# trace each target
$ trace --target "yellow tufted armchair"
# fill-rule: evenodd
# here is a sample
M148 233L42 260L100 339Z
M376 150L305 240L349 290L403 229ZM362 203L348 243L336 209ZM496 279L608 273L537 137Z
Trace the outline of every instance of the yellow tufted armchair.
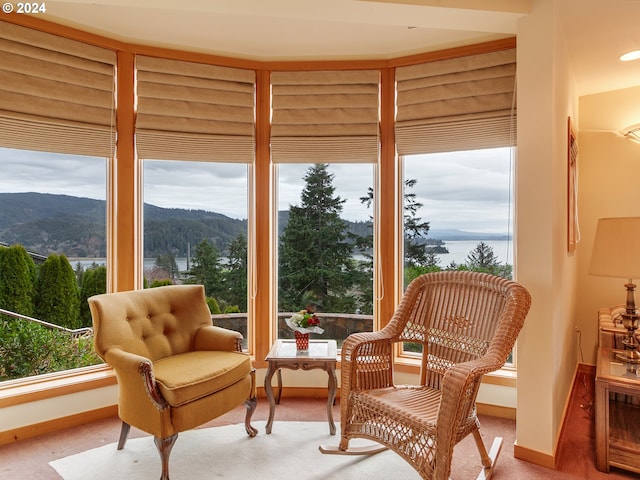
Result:
M118 413L123 422L118 448L123 449L131 425L153 435L162 461L162 480L169 480L169 456L179 432L194 428L231 410L244 401L246 408L245 429L251 438L258 433L249 423L257 404L256 396L255 373L248 355L241 352L242 334L213 326L209 309L205 301L204 287L200 285L174 285L143 290L97 295L89 298L94 330L96 352L115 370L118 382Z

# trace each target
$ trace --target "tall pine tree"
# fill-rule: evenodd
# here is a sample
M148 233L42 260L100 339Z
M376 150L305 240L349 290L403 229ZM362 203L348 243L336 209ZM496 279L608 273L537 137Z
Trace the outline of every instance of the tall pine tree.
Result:
M353 245L347 241L346 224L340 217L345 200L335 195L334 176L328 172L328 164L315 164L309 168L304 178L305 186L302 192L300 206L290 206L288 222L280 241L279 254L279 311L296 311L311 303L317 305L321 310L332 312L351 312L355 310L356 302L351 290L354 283L354 263L352 259Z
M220 254L218 248L205 239L197 245L192 261L192 266L189 272L188 283L195 283L204 285L207 297L220 297L223 292L222 281L222 268L220 264Z
M223 274L226 293L225 299L230 306L237 306L241 312L247 312L247 239L244 234L240 234L229 244L229 252L227 269Z
M102 265L94 265L88 269L83 273L81 286L80 287L80 319L81 327L88 327L92 326L92 319L87 299L94 295L101 294L106 292L106 267Z
M40 267L36 287L36 296L34 312L37 318L71 329L80 328L81 322L79 315L79 291L75 273L65 255L50 254L47 259Z
M33 300L35 292L36 272L36 268L32 259L22 245L14 245L10 247L0 247L0 308L28 316L33 315Z

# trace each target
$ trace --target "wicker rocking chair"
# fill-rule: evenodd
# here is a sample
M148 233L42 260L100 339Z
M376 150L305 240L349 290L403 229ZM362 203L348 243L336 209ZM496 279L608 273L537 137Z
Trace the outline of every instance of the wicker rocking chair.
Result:
M391 321L381 331L353 334L343 343L341 371L341 438L339 446L319 446L322 453L343 454L371 454L390 448L410 463L424 479L445 480L450 477L453 447L471 432L474 436L483 466L478 479L487 479L491 476L503 439L497 436L488 454L481 437L474 403L483 374L502 368L514 344L530 307L530 295L524 287L515 282L483 273L454 271L425 274L412 281ZM403 342L416 344L423 350L419 385L395 385L393 373L394 344ZM363 438L377 441L380 445L348 448L351 438Z

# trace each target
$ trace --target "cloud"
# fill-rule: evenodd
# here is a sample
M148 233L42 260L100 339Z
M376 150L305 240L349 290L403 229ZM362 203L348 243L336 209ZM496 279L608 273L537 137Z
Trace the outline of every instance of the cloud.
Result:
M9 149L0 149L0 192L36 192L62 194L105 200L106 196L106 160L102 158L86 157Z
M167 208L199 209L218 212L233 218L247 218L248 186L248 167L244 164L222 164L199 162L162 161L143 161L144 177L144 202Z
M510 201L511 190L509 186L511 181L510 166L512 161L509 148L474 151L418 155L405 159L405 178L417 179L417 183L410 191L416 195L416 201L424 205L419 214L424 221L429 221L432 229L447 229L452 228L479 232L506 233L511 227L509 220L513 210Z

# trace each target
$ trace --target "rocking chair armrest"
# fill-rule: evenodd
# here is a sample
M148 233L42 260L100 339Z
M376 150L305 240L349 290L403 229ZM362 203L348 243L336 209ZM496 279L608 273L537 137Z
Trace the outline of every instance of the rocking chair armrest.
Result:
M144 395L160 411L166 410L169 406L158 389L153 371L153 365L150 359L142 356L126 352L118 348L111 348L105 354L105 361L114 368L118 380L119 388L124 389L129 392L139 392L140 396Z
M389 387L392 383L393 355L392 347L393 339L382 330L377 332L364 332L350 335L342 346L341 369L343 394L351 390L371 389Z
M479 384L484 374L494 371L500 368L501 364L494 359L491 355L484 355L484 356L474 360L453 365L446 371L442 381L442 396L438 422L441 422L441 415L455 415L447 418L447 424L450 422L455 423L457 418L466 413L467 407L475 403L475 399ZM448 408L446 409L442 408L445 404Z

